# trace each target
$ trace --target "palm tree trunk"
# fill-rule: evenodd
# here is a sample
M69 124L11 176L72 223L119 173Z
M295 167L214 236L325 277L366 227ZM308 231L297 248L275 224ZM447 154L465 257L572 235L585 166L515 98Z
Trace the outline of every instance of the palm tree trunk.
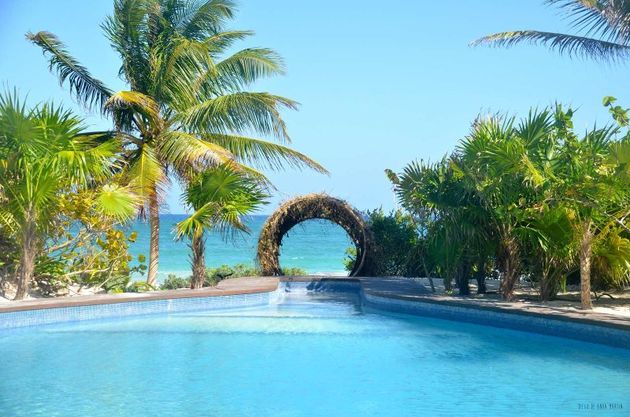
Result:
M544 302L550 301L554 294L553 284L551 278L547 275L542 275L540 282L540 300Z
M460 265L457 270L457 282L459 291L459 295L464 296L469 296L470 294L469 278L471 266L469 261L463 261Z
M423 255L422 260L423 269L425 274L425 277L427 277L429 281L432 293L434 293L436 292L434 283L433 279L430 275Z
M591 290L591 269L592 247L593 234L591 228L591 222L587 221L583 227L579 254L580 266L581 308L587 310L592 309Z
M515 240L510 238L505 240L503 244L503 250L504 252L501 257L503 262L503 275L500 286L500 291L504 299L509 301L513 299L514 295L514 288L517 278L518 280L519 266L518 248Z
M23 231L21 246L20 262L17 273L17 288L14 300L22 300L28 294L35 267L35 262L37 254L36 236L34 223L28 222Z
M149 262L147 278L147 285L155 286L157 278L159 259L159 235L160 229L159 206L156 189L149 198L149 211L150 233L150 245Z
M193 274L191 282L191 289L198 289L202 288L205 281L205 274L206 270L205 259L205 239L202 233L201 236L193 237L191 245L192 251L192 270Z
M485 281L486 263L485 259L481 259L478 264L478 268L475 274L475 278L477 282L477 294L485 294L487 290Z
M540 286L540 299L545 302L554 299L560 289L561 285L561 281L563 274L563 269L559 268L555 266L551 265L542 269L541 275Z

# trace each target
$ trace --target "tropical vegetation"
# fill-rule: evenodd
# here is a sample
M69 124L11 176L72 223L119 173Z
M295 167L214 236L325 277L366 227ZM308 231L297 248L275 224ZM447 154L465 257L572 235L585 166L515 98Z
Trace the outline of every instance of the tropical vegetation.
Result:
M249 232L249 229L243 221L243 217L257 211L266 201L267 195L264 189L241 172L236 171L227 166L222 166L202 172L190 183L185 193L185 201L194 212L177 225L177 234L179 238L189 238L192 251L192 273L191 288L195 289L203 287L206 277L205 252L205 231L216 230L225 236L235 231Z
M0 98L0 233L3 243L5 276L15 274L17 286L15 299L24 299L36 274L43 280L38 283L45 292L56 285L49 280L57 281L79 276L83 282L102 283L113 277L129 272L125 238L122 233L112 231L111 225L123 222L134 216L136 211L136 196L126 188L111 181L117 176L120 167L117 157L122 145L111 132L87 132L81 119L62 107L47 102L29 109L15 93L4 93ZM101 250L92 252L90 242L95 243ZM76 233L70 233L73 226Z
M105 35L121 60L119 75L129 88L116 92L97 79L74 57L54 34L48 32L28 33L27 38L41 48L58 80L88 110L96 110L113 122L111 131L87 132L81 120L63 108L47 103L29 109L13 94L5 94L0 101L0 202L1 282L17 281L16 299L25 297L34 278L36 287L44 294L59 294L74 284L103 288L109 291L136 291L156 288L159 252L159 215L165 191L173 180L182 185L182 200L194 213L178 225L176 236L190 241L193 271L192 288L202 287L205 281L204 238L209 230L226 234L247 230L240 217L261 208L272 185L259 169L310 168L323 173L327 171L313 160L287 146L291 142L281 110L298 108L295 100L250 89L259 79L285 73L280 55L267 48L235 49L235 43L251 36L254 32L225 29L236 8L231 0L188 1L184 0L115 0L113 14L101 25ZM149 219L151 236L147 269L143 254L134 261L127 252L137 235L126 231L126 222L138 215ZM147 273L146 285L132 282L133 272Z
M273 50L265 48L247 48L233 52L235 43L253 35L251 31L227 30L226 25L234 16L235 6L231 0L209 0L201 2L182 0L115 0L113 14L101 25L105 35L121 59L119 75L128 85L128 89L116 92L97 79L69 53L64 44L53 34L45 31L27 34L28 39L41 48L48 60L50 68L77 99L89 109L96 109L113 120L123 150L120 182L141 198L141 214L148 214L151 230L147 283L155 286L158 270L159 248L159 213L165 190L172 179L185 187L195 181L198 174L213 166L224 165L245 173L256 182L267 183L265 176L255 168L309 167L319 172L326 172L322 166L306 156L286 146L291 141L280 110L297 108L296 101L266 92L251 91L250 87L261 78L285 73L282 60ZM273 136L279 144L248 135Z
M113 292L155 290L159 263L160 210L171 181L182 185L181 199L191 214L175 226L174 235L191 246L191 278L169 276L160 288L202 288L228 277L261 275L259 268L241 265L207 269L205 241L209 233L221 233L225 239L249 231L242 218L264 207L273 187L262 171L295 168L327 172L320 164L292 148L282 111L296 109L299 104L289 98L253 89L258 80L285 73L282 58L268 48L237 49L237 44L254 34L250 31L227 29L236 9L232 0L114 0L114 12L102 23L102 31L121 60L118 74L127 87L115 92L89 72L54 34L45 31L27 34L27 38L42 50L51 71L86 110L96 110L112 122L111 130L89 131L81 118L62 106L47 102L28 107L15 91L0 94L0 292L13 280L16 300L24 298L33 287L45 295L63 294L73 285L94 287ZM522 119L501 114L478 117L453 151L437 162L413 161L399 173L385 170L402 209L388 214L379 209L364 214L374 239L374 275L442 277L447 292L456 287L461 296L471 295L470 281L475 279L478 294L486 293L486 278L499 277L501 297L511 301L520 282L532 282L545 302L572 284L579 284L582 308L592 308L592 293L622 288L630 284L630 116L611 96L602 100L613 121L578 134L573 124L574 110L558 105L532 110ZM474 43L507 47L520 42L540 43L565 54L613 62L629 57L630 10L625 1L547 0L570 18L575 35L530 30L495 33ZM129 220L147 217L150 224L149 257L131 258L128 248L138 236L127 227ZM146 283L132 281L135 272L147 275ZM347 268L353 270L355 253L349 250ZM285 274L304 275L302 270L283 270Z
M476 277L480 293L485 290L484 279L494 271L499 273L501 280L500 292L505 299L513 299L516 282L527 278L538 283L542 300L551 299L578 273L581 286L582 308L591 308L591 286L598 290L622 287L630 282L630 232L628 221L630 202L630 137L626 110L614 104L614 98L608 96L604 101L616 123L590 130L583 135L575 133L572 122L573 110L559 106L532 111L522 120L500 115L479 118L473 123L470 134L461 140L454 153L435 163L412 162L399 174L387 170L401 205L425 227L418 230L426 249L427 265L433 265L435 274L456 283L461 295L469 294L469 279Z
M397 210L387 214L381 209L364 212L367 224L373 234L374 242L374 267L373 274L377 276L401 276L408 277L429 276L428 272L429 268L423 263L426 259L422 254L421 250L422 246L421 237L418 230L417 218L401 210ZM347 248L347 257L345 263L345 269L350 272L353 268L356 260L356 247Z

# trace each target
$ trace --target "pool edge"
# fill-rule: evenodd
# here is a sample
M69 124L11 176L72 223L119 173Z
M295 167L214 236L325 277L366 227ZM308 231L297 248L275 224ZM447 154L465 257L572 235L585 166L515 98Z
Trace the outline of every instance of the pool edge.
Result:
M486 305L470 300L411 294L411 289L382 292L383 282L387 283L387 278L379 279L381 291L373 289L374 278L322 277L286 277L244 278L227 280L220 286L202 290L187 290L152 292L129 296L105 296L44 300L37 303L23 303L10 306L0 306L0 330L57 323L174 312L195 311L267 305L272 302L273 296L281 287L280 283L291 282L307 282L337 285L347 281L356 284L361 296L362 304L372 309L409 314L532 332L630 349L630 321L614 320L615 316L607 317L610 321L602 320L603 313L596 315L597 319L573 312L559 312L537 306L534 311L498 304ZM320 286L320 291L332 288L326 285Z

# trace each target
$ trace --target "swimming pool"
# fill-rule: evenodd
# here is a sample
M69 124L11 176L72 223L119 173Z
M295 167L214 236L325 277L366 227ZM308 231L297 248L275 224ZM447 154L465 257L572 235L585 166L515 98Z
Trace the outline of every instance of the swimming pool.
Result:
M386 313L362 308L359 292L348 290L329 294L304 291L285 292L280 300L269 305L235 309L190 312L57 324L0 332L0 416L259 416L458 416L629 415L630 351L550 336L431 318Z

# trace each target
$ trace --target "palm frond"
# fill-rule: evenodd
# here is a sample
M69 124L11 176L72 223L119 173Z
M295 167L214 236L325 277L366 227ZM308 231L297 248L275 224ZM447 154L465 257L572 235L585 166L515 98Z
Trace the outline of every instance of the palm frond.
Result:
M102 110L105 103L112 93L102 82L92 76L86 68L70 55L61 41L53 34L49 32L42 31L35 34L29 32L26 36L30 41L42 48L43 52L48 58L50 70L56 73L62 86L67 80L71 92L78 100L89 108L96 106Z
M172 106L181 107L197 103L196 99L198 91L200 74L208 72L216 73L214 63L208 46L202 42L181 37L172 36L168 41L161 42L151 48L150 55L151 69L150 74L152 95L158 102L168 103Z
M71 146L66 147L51 155L50 166L54 169L64 171L67 178L71 178L73 182L83 185L87 185L91 182L96 181L102 181L111 176L113 172L120 168L117 158L117 154L120 150L120 143L115 139L101 143L94 143L91 136L83 135L74 137Z
M281 108L297 109L297 102L283 97L267 93L257 92L237 92L210 99L189 108L181 117L181 122L190 128L204 130L211 133L220 133L229 134L233 133L244 134L252 132L267 135L272 135L283 141L289 142L290 140L285 123L280 113Z
M217 33L202 40L207 45L209 50L214 54L218 54L223 52L230 47L237 41L242 40L254 34L254 32L249 30L230 30Z
M114 14L107 17L101 27L112 46L118 53L123 63L118 74L129 83L133 91L147 91L149 84L147 77L147 70L150 66L146 45L150 33L149 22L149 12L154 3L150 0L114 0Z
M630 47L625 45L590 37L532 30L523 30L519 31L502 32L483 37L471 43L472 46L483 45L487 45L503 47L510 47L520 43L527 43L544 45L562 54L568 55L570 57L580 57L591 58L601 61L611 61L615 62L627 59L630 55Z
M253 165L258 167L278 170L287 164L291 167L300 169L304 167L312 169L319 173L328 174L328 171L320 164L303 154L285 146L264 140L254 138L232 135L214 134L210 134L203 137L206 142L215 144L227 150L242 162L249 165Z
M114 116L114 121L119 129L132 123L134 113L138 113L147 120L150 126L154 128L158 128L160 124L160 113L158 105L153 98L136 91L120 91L111 95L105 104L105 108ZM137 126L139 129L143 126Z
M0 228L1 228L10 233L15 233L19 229L19 225L13 213L4 207L0 206Z
M186 37L193 39L201 39L205 37L214 35L222 31L227 21L233 17L235 9L235 3L230 0L209 0L197 7L193 15L188 19L182 22L181 27L181 33Z
M275 51L265 48L250 48L239 51L218 63L216 67L219 83L235 88L239 88L256 82L258 79L275 75L281 75L285 73L284 65L281 58Z
M129 179L129 186L132 192L143 197L147 197L152 195L156 188L158 188L168 180L163 166L160 162L155 150L149 145L143 145L130 160L128 164L128 168L126 174Z
M226 149L218 144L202 140L190 133L179 131L169 131L164 133L157 139L157 148L158 152L167 162L175 167L179 171L189 168L194 172L198 172L209 167L215 167L221 164L235 159L235 156Z
M38 155L46 152L48 148L48 143L41 135L35 120L31 117L32 111L27 110L25 102L20 100L16 91L0 94L0 133L0 160L8 160L12 155L21 154L29 154Z
M191 240L199 237L204 233L204 229L208 228L211 223L211 217L215 210L213 210L213 205L208 204L195 211L195 212L177 224L175 228L176 235L176 239L180 240L185 237Z
M561 11L565 13L567 17L571 22L571 26L580 33L586 36L592 36L615 43L627 44L629 31L630 15L630 5L626 0L616 1L570 0L547 0L548 4L559 7Z

